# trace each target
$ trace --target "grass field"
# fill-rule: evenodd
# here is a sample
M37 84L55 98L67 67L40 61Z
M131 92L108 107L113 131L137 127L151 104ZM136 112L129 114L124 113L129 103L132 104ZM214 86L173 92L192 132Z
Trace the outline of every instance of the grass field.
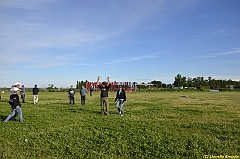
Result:
M8 123L0 122L0 158L38 158L42 159L59 158L109 158L111 159L138 158L210 158L231 157L240 158L240 92L221 92L217 93L207 92L178 92L143 92L127 93L127 102L125 105L125 116L119 116L114 104L115 92L109 92L110 111L110 115L100 115L99 92L94 92L92 97L87 96L86 105L84 106L80 105L79 94L76 95L76 105L70 105L67 97L67 93L61 92L40 92L39 97L39 104L33 105L32 97L29 92L26 99L27 103L22 104L23 117L24 123L15 122L9 121ZM2 97L2 102L0 102L0 117L2 121L8 116L11 110L10 106L7 102L8 98L8 94L4 93Z

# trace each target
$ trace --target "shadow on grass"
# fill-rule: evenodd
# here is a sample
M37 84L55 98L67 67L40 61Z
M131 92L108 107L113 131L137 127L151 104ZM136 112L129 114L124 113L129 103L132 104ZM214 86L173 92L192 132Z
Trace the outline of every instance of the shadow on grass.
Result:
M2 100L4 99L0 100L0 102L8 103L8 100Z
M8 117L6 116L0 115L1 122L2 121L3 121Z

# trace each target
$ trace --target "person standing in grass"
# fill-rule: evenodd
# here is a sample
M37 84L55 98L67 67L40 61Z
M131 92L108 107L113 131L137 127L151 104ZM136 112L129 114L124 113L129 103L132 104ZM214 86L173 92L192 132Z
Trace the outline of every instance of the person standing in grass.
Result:
M73 87L73 85L71 85L69 91L68 90L68 95L70 102L70 104L75 104L75 91Z
M34 104L37 104L38 102L38 98L39 88L38 90L36 83L35 86L32 91L33 92Z
M97 85L100 89L101 91L100 96L101 112L103 115L104 113L104 105L106 108L106 115L109 115L109 107L108 96L108 92L111 86L110 82L110 78L108 77L107 76L108 83L104 82L102 82L102 85L100 85L99 80L100 80L100 76L98 76Z
M20 114L19 115L20 122L23 122L22 116L21 105L19 100L19 96L18 96L20 89L16 87L14 89L14 94L11 95L10 98L12 108L12 112L11 113L4 121L4 122L8 122L11 118L15 116L16 113Z
M119 90L117 92L115 100L116 107L120 115L123 116L124 114L124 105L126 101L126 95L125 90L121 87L123 86L119 86Z
M90 96L92 96L93 88L92 84L90 87Z
M22 85L21 91L21 95L22 103L24 103L25 102L26 92L24 85Z
M88 93L86 88L82 85L82 88L80 89L81 103L83 105L85 105L86 101L86 94Z

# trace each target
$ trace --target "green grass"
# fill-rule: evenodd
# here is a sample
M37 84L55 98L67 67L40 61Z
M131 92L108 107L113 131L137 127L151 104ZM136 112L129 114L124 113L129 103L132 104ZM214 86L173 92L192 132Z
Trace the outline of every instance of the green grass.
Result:
M28 94L26 99L27 103L22 104L23 118L25 123L14 122L10 121L7 123L0 122L0 158L89 158L152 158L203 158L204 155L211 155L218 156L223 155L236 156L240 156L240 92L221 92L217 93L205 92L178 92L145 92L127 93L127 102L125 105L125 117L119 116L115 108L114 101L115 95L114 91L109 93L110 110L110 116L100 115L100 101L98 92L94 92L93 97L87 97L85 106L80 105L79 95L77 93L75 105L70 105L67 97L67 93L61 92L40 92L39 99L39 104L33 105L32 95ZM8 94L3 94L0 109L0 115L2 122L9 114L11 109L7 102L8 98Z

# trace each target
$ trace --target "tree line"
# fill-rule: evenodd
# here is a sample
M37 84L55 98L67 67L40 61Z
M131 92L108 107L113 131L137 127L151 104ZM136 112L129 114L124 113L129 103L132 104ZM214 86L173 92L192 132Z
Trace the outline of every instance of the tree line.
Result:
M176 75L178 76L174 77L174 81L172 84L168 84L161 82L163 81L154 80L150 82L146 83L142 82L140 88L142 89L146 89L150 87L146 84L151 84L150 88L159 88L172 89L173 85L175 87L181 88L180 87L186 88L184 87L193 88L198 88L205 89L203 88L211 89L230 88L233 86L235 87L233 88L240 88L240 81L234 81L230 79L226 80L227 79L221 80L223 79L215 79L210 76L206 79L203 78L205 77L195 77L193 78L180 75L182 74L178 74ZM76 84L76 89L81 89L82 85L85 86L88 81L87 80L85 81L81 80L83 81L77 81ZM53 90L54 86L53 84L49 84L48 89L51 88L52 88ZM139 84L135 82L134 82L133 81L134 85Z
M183 76L180 74L173 78L175 79L173 85L176 87L198 87L196 88L203 87L207 87L211 89L229 88L233 86L236 88L239 88L240 84L240 81L234 81L230 79L226 80L219 79L215 79L210 76L209 75L208 79L204 79L204 77L194 77L194 78Z
M176 78L175 76L174 78L174 82L171 84L167 84L160 81L155 80L147 83L146 85L144 85L145 83L143 82L141 83L142 85L138 87L142 89L153 88L160 88L171 89L174 87L172 86L180 88L181 87L186 88L184 87L193 88L210 89L231 88L232 86L235 88L240 88L240 81L234 81L230 79L226 80L227 79L221 80L223 79L215 79L210 76L206 79L203 78L205 77L195 77L193 78L180 75L182 74L177 74ZM85 86L88 81L87 80L85 81L77 81L76 84L76 89L81 89L82 85ZM57 88L52 84L49 84L47 89L50 91ZM133 81L134 85L139 84L135 82L134 82ZM151 86L147 85L147 84L151 84Z
M180 74L178 74L175 78L174 76L174 80L173 84L167 84L160 82L162 81L157 81L155 80L148 83L148 84L152 84L152 87L155 88L166 88L171 89L173 85L176 87L180 88L181 87L186 88L184 87L192 88L190 87L199 88L216 89L225 88L229 88L233 87L236 88L240 88L240 81L234 81L230 79L226 80L219 79L215 79L210 76L206 79L203 78L205 77L194 77L194 78L183 76ZM144 84L144 83L145 82L141 83Z
M86 88L86 83L88 82L87 79L84 83L84 81L77 81L76 85L76 89L81 89L82 86L85 86Z

